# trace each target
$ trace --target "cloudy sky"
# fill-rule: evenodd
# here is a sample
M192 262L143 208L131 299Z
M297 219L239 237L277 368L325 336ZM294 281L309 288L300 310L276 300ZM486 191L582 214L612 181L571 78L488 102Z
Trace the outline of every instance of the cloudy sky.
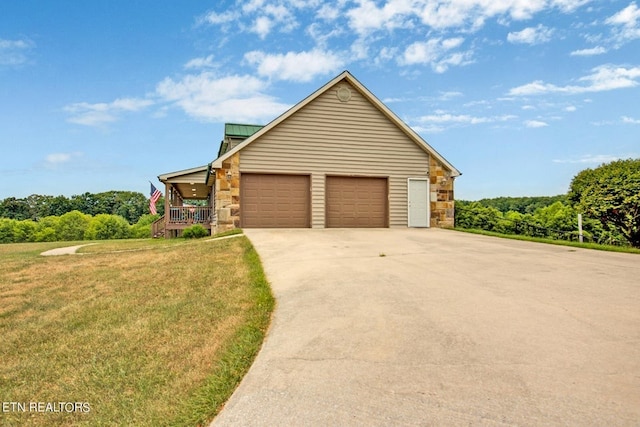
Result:
M640 157L640 2L625 0L262 0L236 1L77 1L5 0L0 4L0 161L0 198L33 194L66 195L113 190L147 191L159 174L204 165L216 156L225 122L265 124L346 69L463 173L456 183L457 198L470 200L498 196L553 195L565 192L577 171L619 158Z

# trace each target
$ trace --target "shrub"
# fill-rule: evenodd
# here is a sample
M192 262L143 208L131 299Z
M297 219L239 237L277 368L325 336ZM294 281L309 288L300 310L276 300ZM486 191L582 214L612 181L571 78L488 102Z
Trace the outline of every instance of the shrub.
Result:
M99 214L92 218L85 232L84 239L91 240L120 239L128 238L130 233L130 226L126 219L117 215L103 214Z
M17 221L13 219L0 218L0 243L14 243L14 225Z
M60 217L56 228L58 240L69 241L82 240L91 221L91 216L80 212L80 211L75 210L64 214Z
M57 241L57 238L55 229L48 227L42 228L37 230L34 234L34 242L50 242Z
M30 220L23 220L21 221L16 221L14 224L14 237L13 241L17 243L30 242L34 240L34 235L37 229L37 225L34 221Z
M151 224L161 216L157 214L155 215L146 214L141 216L136 224L131 227L130 234L130 238L147 238L151 237Z
M43 218L37 222L37 228L34 234L34 241L39 242L46 242L57 241L58 237L57 233L60 217L54 216L48 216Z
M199 238L206 237L210 236L210 232L200 224L196 224L183 230L182 237L187 238Z

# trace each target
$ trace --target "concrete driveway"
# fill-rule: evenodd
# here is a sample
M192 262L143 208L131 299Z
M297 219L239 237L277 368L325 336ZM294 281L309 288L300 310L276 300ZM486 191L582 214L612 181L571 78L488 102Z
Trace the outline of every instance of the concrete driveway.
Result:
M245 230L260 255L278 302L269 336L249 373L212 426L438 425L640 425L640 255L610 253L486 237L439 229L359 230Z

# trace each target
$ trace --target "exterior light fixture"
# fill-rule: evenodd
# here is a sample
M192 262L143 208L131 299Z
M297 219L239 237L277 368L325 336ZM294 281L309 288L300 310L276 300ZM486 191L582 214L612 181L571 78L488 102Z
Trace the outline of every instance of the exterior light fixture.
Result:
M226 176L227 180L230 181L232 177L232 175L230 171L227 171Z

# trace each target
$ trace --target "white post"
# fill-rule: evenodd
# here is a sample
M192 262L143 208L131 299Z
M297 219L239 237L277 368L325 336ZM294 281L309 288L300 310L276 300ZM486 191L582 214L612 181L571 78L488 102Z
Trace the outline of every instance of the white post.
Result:
M579 238L579 242L582 243L583 243L583 238L582 219L582 214L579 213L578 216L578 220Z

